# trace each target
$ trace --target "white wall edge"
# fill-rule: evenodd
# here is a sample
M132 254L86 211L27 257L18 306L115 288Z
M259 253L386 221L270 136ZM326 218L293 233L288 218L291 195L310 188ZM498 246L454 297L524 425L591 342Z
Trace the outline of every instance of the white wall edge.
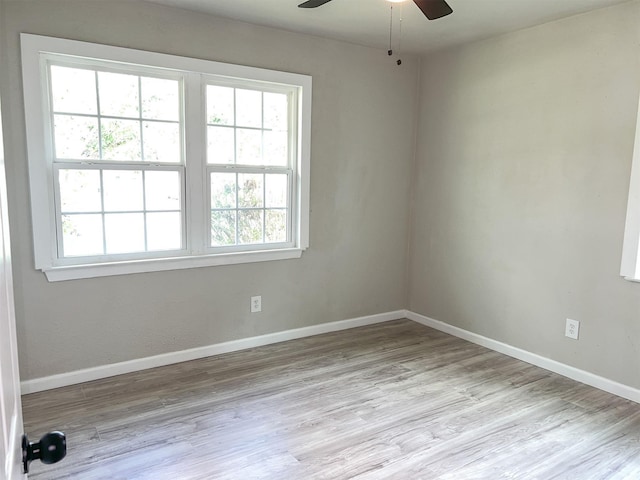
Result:
M405 318L457 337L542 368L588 385L635 402L640 403L640 390L597 375L530 352L448 324L410 311L405 311Z
M390 312L360 317L283 331L264 335L229 341L221 343L137 359L38 378L21 382L21 394L28 394L133 372L231 352L332 332L338 331L405 318L406 310L398 310Z

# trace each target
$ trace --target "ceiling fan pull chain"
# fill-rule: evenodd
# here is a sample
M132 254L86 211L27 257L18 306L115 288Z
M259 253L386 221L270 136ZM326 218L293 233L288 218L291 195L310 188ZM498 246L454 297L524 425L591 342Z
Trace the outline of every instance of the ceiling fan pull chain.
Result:
M393 53L392 46L392 37L393 17L393 4L391 4L390 9L390 16L389 37L389 45L388 54L390 57Z
M402 64L402 61L400 57L401 56L402 48L402 33L403 11L403 5L401 2L400 9L399 29L398 34L398 57L397 62L396 62L398 66Z

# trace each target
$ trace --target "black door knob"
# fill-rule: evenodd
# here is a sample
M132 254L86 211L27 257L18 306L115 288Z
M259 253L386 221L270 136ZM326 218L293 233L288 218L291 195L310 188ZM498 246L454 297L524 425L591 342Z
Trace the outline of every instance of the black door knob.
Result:
M34 460L39 459L45 464L53 464L63 459L66 454L66 438L64 433L57 431L45 434L38 443L30 443L26 435L23 435L22 443L23 461L24 473L29 473L29 463Z

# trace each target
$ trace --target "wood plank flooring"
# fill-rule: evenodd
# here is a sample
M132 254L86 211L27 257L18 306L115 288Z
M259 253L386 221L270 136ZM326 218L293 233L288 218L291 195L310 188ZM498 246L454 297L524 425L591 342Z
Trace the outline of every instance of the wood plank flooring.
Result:
M60 429L68 435L68 457L55 466L33 462L29 479L133 480L264 479L302 480L447 479L463 480L486 479L640 479L640 405L609 394L407 320L400 320L237 352L24 396L25 429L33 442L49 430Z

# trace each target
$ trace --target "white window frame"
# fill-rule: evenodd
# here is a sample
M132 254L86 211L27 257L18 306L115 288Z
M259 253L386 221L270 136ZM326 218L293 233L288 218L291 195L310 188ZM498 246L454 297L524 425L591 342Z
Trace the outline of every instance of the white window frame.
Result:
M117 47L21 33L22 64L35 268L44 272L49 281L53 281L189 268L299 258L309 243L309 217L311 104L312 80L310 76ZM48 84L42 80L46 74L46 60L52 56L78 57L85 61L110 62L133 65L140 73L144 68L161 69L184 78L184 110L185 132L184 145L186 164L186 182L183 200L186 205L186 223L189 227L182 250L156 255L118 257L114 260L105 255L80 264L59 261L56 233L56 198L50 121L48 117ZM261 244L231 251L210 248L209 207L207 201L209 190L208 173L213 166L206 164L206 129L203 85L207 78L226 79L232 82L260 82L273 85L276 89L282 86L292 87L295 97L293 114L297 120L297 127L290 146L293 153L292 181L290 186L292 227L287 243L273 245Z

